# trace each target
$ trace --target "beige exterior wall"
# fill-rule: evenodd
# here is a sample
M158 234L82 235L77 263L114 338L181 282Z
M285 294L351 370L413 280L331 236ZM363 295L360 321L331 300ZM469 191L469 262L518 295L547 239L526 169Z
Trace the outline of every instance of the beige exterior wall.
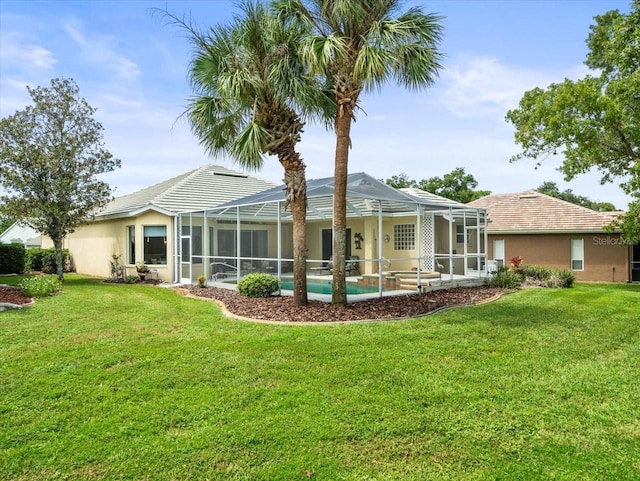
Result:
M382 234L383 238L381 255L391 264L387 270L410 270L417 267L417 259L421 254L419 250L422 242L423 230L422 218L418 226L416 216L408 216L404 217L383 217L382 222ZM351 230L351 256L358 256L362 259L378 259L378 239L379 233L377 217L366 217L357 219L347 219L347 228ZM332 221L308 223L307 237L308 259L317 261L322 259L322 229L332 229ZM403 224L413 225L415 230L415 249L407 250L396 250L394 242L394 226ZM448 254L448 248L449 238L447 221L436 217L435 231L436 243L436 253L440 252ZM378 273L378 262L370 261L360 263L360 273L365 274ZM357 249L355 234L360 233L364 239L360 244L360 249ZM468 246L468 250L476 249L477 243L475 237ZM463 273L463 265L461 261L453 267ZM464 251L464 244L455 247L461 255ZM454 243L456 238L454 229Z
M127 226L135 226L135 261L143 260L143 226L166 226L167 232L167 264L149 264L150 269L157 269L159 278L169 282L173 281L173 254L174 250L173 241L174 226L172 217L154 211L150 211L138 217L111 220L93 223L82 227L68 237L65 244L69 249L73 258L77 273L108 278L111 274L111 263L112 255L120 255L120 262L127 267L127 275L136 275L135 264L128 259L127 242Z
M514 257L521 256L524 264L544 266L571 270L571 239L583 239L584 253L584 269L573 271L578 281L592 281L625 282L629 281L629 247L620 243L620 238L619 234L593 233L590 234L490 234L488 247L489 259L494 259L493 246L493 240L500 239L504 240L505 258L505 265L509 266L509 260Z

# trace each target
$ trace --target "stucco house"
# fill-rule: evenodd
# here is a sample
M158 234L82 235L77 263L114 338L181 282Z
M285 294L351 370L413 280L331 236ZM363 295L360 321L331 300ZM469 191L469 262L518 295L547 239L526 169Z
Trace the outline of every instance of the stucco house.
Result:
M42 237L36 230L31 227L23 225L17 221L0 234L0 243L10 244L11 243L21 243L27 248L41 247L42 241Z
M618 232L606 232L605 227L609 226L616 213L594 211L529 189L520 193L498 194L489 195L467 204L474 207L486 209L489 217L488 232L488 256L500 265L509 265L509 260L517 256L522 257L525 264L538 265L572 270L579 281L604 281L619 282L640 281L640 245L626 245Z
M178 213L190 209L212 208L223 203L273 187L273 183L231 169L209 164L130 194L117 197L95 216L95 221L78 229L65 240L64 246L70 250L77 273L106 277L110 276L112 255L120 256L120 261L126 268L127 274L136 275L136 263L145 262L151 270L156 270L159 278L171 282L177 278L178 258L176 243L180 237L177 220Z

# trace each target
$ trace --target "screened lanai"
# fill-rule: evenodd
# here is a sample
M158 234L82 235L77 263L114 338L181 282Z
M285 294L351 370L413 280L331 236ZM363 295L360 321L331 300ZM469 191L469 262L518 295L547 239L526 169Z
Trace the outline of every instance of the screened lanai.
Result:
M473 208L417 189L395 189L363 172L348 175L346 265L348 295L375 292L382 296L385 291L419 290L429 285L466 278L482 278L491 266L487 261L486 213L484 209ZM291 214L286 205L284 186L280 186L224 204L213 209L181 213L175 226L180 248L176 255L177 277L184 283L194 283L203 275L209 285L227 285L237 283L238 279L252 272L267 272L278 277L285 291L292 282L293 258L293 230ZM329 292L332 273L332 248L333 177L307 181L307 271L309 284L318 284Z

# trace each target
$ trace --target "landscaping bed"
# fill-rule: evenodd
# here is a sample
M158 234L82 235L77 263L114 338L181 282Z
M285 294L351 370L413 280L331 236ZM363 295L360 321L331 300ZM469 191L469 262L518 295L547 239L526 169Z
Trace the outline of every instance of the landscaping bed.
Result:
M20 305L24 305L28 304L32 302L31 298L22 294L19 288L8 286L0 286L0 304L6 303Z
M211 287L190 286L182 286L193 296L212 299L220 301L232 315L262 320L292 322L331 322L365 320L409 318L421 316L445 308L474 304L492 299L505 292L505 289L483 286L454 288L429 292L422 294L413 294L384 297L349 303L346 308L334 306L327 302L310 300L306 306L295 306L292 296L274 296L266 298L252 298L244 296L233 290Z

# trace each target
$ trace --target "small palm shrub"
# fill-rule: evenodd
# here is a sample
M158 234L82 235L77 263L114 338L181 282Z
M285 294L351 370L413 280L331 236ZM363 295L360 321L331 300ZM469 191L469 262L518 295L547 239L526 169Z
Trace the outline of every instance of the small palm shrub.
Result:
M487 284L491 287L496 287L508 289L514 289L520 287L523 281L523 276L519 273L512 270L508 268L503 267L494 274L489 278Z
M39 275L37 276L29 277L22 280L18 285L22 293L30 297L44 297L49 296L62 290L62 284L56 275Z
M237 288L238 292L248 297L258 298L261 297L269 297L279 289L279 283L277 278L272 275L264 273L252 273L242 278L238 283Z
M547 267L539 266L531 265L533 266L525 266L523 269L523 273L527 279L531 280L546 281L551 278L553 271L552 269Z
M574 284L575 280L575 274L568 270L559 270L557 273L559 283L558 287L565 288L572 288Z

